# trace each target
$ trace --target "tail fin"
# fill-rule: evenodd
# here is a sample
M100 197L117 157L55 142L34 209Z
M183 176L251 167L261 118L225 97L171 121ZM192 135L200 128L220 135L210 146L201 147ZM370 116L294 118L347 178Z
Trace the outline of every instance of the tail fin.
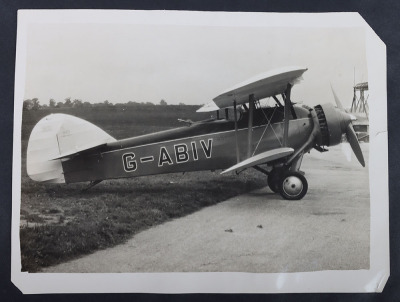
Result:
M33 129L28 142L27 157L27 173L31 179L39 182L60 183L65 183L62 165L63 157L70 156L79 152L99 146L116 140L111 136L98 127L82 119L70 115L62 114L52 114L43 118L37 123Z

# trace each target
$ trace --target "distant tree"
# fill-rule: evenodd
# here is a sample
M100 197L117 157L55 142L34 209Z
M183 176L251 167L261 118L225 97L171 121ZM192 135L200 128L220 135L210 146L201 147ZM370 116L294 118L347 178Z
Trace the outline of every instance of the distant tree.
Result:
M23 110L31 110L33 105L32 100L28 99L27 99L23 101Z
M72 106L72 102L70 97L66 98L64 103L64 107L71 107Z
M64 103L60 102L58 102L55 107L57 108L61 108L64 107Z
M37 110L41 108L40 104L38 100L38 98L33 98L32 101L32 110Z
M127 101L129 102L125 105L130 106L136 106L140 104L140 103L132 101Z
M49 107L47 104L44 104L40 106L42 107L40 108L45 109Z
M148 105L153 106L155 105L155 104L151 102L147 102L144 104L150 106ZM165 103L166 103L166 102L165 101Z
M167 102L163 99L162 100L161 98L160 105L165 106L167 105Z
M180 102L179 103L180 106L186 105L184 103Z
M92 104L86 101L82 104L84 108L85 107L91 107L92 105Z
M82 100L78 99L74 99L76 100L73 100L72 105L72 107L77 108L79 108L83 106L83 104Z
M113 106L113 104L107 100L106 99L103 103L104 105L109 106Z
M56 105L56 103L54 99L50 99L49 102L49 106L50 108L54 108Z

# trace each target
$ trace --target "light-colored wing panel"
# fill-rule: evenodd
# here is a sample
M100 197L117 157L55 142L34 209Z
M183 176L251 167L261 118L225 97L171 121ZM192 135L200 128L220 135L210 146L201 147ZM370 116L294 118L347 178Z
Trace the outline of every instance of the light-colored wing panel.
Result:
M246 168L261 164L263 164L290 155L294 152L294 148L283 147L285 148L280 148L271 150L258 154L247 159L221 172L221 174L227 173L228 172Z
M198 110L198 112L204 112L216 110L214 104L220 109L232 106L235 100L237 105L247 103L249 100L249 95L254 94L255 99L262 99L283 93L286 90L288 82L293 85L299 82L303 73L307 70L307 68L299 67L295 67L285 67L273 70L260 74L234 86L228 89L213 99L213 102L207 104Z
M208 112L215 111L221 109L212 101L206 104L196 111L197 112Z

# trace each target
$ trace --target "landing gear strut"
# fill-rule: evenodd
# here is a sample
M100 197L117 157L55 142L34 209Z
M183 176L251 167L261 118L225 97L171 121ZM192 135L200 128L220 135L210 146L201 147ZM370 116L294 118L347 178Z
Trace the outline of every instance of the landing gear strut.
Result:
M275 193L279 192L279 184L281 176L283 173L282 169L277 168L273 168L269 174L267 180L269 188Z

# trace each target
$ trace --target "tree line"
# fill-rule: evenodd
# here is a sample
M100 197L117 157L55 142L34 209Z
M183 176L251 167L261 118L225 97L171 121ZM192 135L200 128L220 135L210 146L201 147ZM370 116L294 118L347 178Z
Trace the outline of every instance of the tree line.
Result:
M150 102L140 102L142 103L130 101L126 103L118 103L114 104L107 100L99 103L92 103L78 99L71 100L71 98L69 97L62 102L57 102L53 99L50 99L48 104L41 105L38 98L27 99L23 101L23 110L37 110L49 108L81 108L100 107L123 106L141 106L145 105L150 106L155 106L155 104ZM163 98L158 105L163 106L167 106L167 103ZM186 104L180 103L178 105L184 105Z

